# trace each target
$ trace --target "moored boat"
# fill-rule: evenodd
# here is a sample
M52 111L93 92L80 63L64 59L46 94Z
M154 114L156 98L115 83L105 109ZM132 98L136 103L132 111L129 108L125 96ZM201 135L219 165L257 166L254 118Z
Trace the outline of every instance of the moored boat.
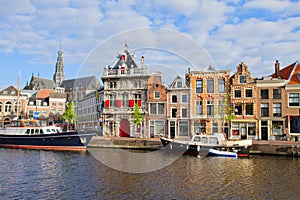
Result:
M0 147L11 148L35 149L54 150L79 150L77 151L86 150L87 146L94 134L94 133L85 132L67 131L61 131L59 127L53 126L41 126L37 120L29 120L24 119L20 120L12 120L9 125L0 129Z
M160 137L161 142L166 149L184 154L197 155L215 155L220 156L235 157L235 155L238 157L249 157L250 149L252 145L252 140L226 140L224 134L220 133L216 133L212 135L202 134L198 135L194 135L189 139L184 138L180 139L179 138L173 139L168 138L164 137Z

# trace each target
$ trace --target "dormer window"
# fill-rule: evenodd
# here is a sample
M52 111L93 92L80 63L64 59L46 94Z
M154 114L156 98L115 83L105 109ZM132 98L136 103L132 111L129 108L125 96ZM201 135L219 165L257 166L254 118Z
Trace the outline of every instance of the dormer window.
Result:
M240 75L239 78L239 83L246 83L246 76L244 75Z

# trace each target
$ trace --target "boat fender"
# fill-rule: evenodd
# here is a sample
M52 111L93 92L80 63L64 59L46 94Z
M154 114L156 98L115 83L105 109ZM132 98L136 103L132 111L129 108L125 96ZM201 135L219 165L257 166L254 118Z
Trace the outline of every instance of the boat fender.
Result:
M170 149L172 149L172 144L170 144Z
M200 152L200 145L197 146L197 151Z
M186 147L187 151L189 149L189 145L187 143Z

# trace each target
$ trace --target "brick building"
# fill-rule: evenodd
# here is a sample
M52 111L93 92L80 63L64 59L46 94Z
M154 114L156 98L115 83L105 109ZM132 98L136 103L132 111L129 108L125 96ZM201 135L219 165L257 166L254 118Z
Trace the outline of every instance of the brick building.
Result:
M190 111L191 125L191 134L205 133L210 134L221 132L227 132L228 128L224 121L224 118L226 114L226 106L227 102L225 102L227 94L229 93L229 82L230 70L218 70L213 67L209 65L202 71L190 71L189 69L187 74L186 72L186 79L190 87L191 91Z
M167 120L168 128L167 133L168 137L172 138L180 136L189 136L190 134L190 89L188 85L187 86L186 81L179 76L177 76L172 83L168 86L167 91Z
M163 84L162 79L162 74L159 72L154 72L156 73L152 73L148 81L147 99L148 109L148 113L146 117L147 127L149 128L148 133L148 137L159 137L159 135L163 135L166 133L167 129L166 119L167 107L167 87Z
M236 68L236 72L230 77L230 88L229 92L230 106L232 107L232 111L235 117L230 123L230 130L229 137L233 138L244 139L249 139L256 138L256 134L258 133L257 112L257 95L256 84L251 76L251 74L248 69L248 67L245 63L241 62Z

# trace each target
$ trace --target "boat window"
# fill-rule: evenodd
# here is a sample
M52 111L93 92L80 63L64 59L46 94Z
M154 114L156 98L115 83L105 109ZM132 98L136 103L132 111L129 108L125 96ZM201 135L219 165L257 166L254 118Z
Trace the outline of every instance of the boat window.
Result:
M206 137L202 137L202 142L204 143L208 143L208 138Z
M46 129L46 130L48 133L52 131L50 129Z
M34 129L31 129L31 134L34 134Z
M40 134L43 134L44 133L43 129L40 129Z
M211 137L209 143L212 144L218 144L218 139L215 137Z
M194 140L196 142L201 142L201 137L195 137Z
M26 126L30 126L29 125L28 121L24 121L24 125Z
M25 133L28 134L30 134L30 129L27 129Z
M35 134L39 134L39 129L35 129Z

